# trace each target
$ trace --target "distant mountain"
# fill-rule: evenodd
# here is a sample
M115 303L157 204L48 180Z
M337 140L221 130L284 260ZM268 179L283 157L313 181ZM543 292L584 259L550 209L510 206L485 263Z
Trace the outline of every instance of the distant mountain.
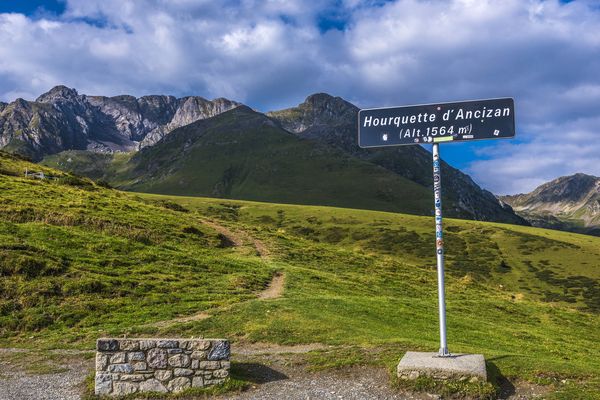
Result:
M211 101L198 97L148 96L137 98L130 96L121 96L109 97L80 95L76 90L58 85L32 102L18 99L9 104L0 103L0 148L39 160L44 156L66 150L90 150L96 152L130 151L153 144L174 129L188 124L197 120L214 116L240 104L226 99L218 99Z
M25 155L49 165L97 179L102 179L124 189L171 194L198 195L292 203L337 205L348 207L426 214L432 213L432 177L431 155L419 145L381 149L360 149L357 145L357 107L340 98L321 93L312 95L297 107L263 114L257 113L239 103L225 99L207 100L201 97L146 96L138 98L128 95L109 97L84 95L64 86L58 86L31 102L19 99L9 104L0 103L0 148ZM443 162L444 206L446 215L461 218L523 224L529 224L490 193L482 189L462 172Z
M359 109L355 106L339 97L334 97L324 93L319 93L310 96L297 107L266 113L285 129L302 138L320 142L360 159L379 166L429 188L433 187L431 154L420 146L404 146L375 149L362 149L358 146L357 133L357 116ZM463 218L521 224L528 224L513 212L510 206L502 203L491 193L481 188L467 175L443 162L442 169L443 189L445 196L452 200L451 215ZM445 204L444 208L448 210L450 204Z
M416 214L429 214L432 207L431 191L421 185L370 163L362 161L331 147L303 140L283 129L268 117L245 106L240 106L215 117L198 121L175 130L154 145L143 149L134 155L113 179L124 189L143 192L232 198L284 203L324 205L406 212Z
M600 236L600 178L581 173L569 176L561 177L540 186L530 193L501 197L502 201L511 205L516 212L535 226L592 234Z

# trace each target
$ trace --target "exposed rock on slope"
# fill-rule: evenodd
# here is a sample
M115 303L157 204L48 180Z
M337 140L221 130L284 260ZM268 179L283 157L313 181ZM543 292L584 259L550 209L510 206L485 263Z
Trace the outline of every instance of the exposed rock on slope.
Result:
M179 105L171 120L167 124L159 126L148 133L139 146L144 147L152 145L156 143L166 135L175 129L189 124L202 119L213 117L231 109L240 104L223 98L219 98L212 101L209 101L200 97L187 97L179 100Z
M40 96L32 103L19 98L10 104L1 103L0 108L0 148L27 155L37 160L44 156L66 150L91 150L97 152L131 151L154 143L175 129L200 119L211 117L229 109L236 107L238 103L224 99L210 101L200 97L187 97L179 99L172 96L146 96L139 98L128 96L105 97L80 95L73 89L62 86L58 86Z
M571 176L561 177L540 186L530 193L501 197L501 200L511 205L515 211L536 226L600 235L600 178L579 173Z

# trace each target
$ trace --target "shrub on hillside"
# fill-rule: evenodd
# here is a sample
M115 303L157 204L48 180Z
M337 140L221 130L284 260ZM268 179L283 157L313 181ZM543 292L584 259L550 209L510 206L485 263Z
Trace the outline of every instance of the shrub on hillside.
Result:
M107 181L103 180L99 180L95 182L97 185L104 188L111 189L113 188Z
M183 233L190 234L198 236L204 236L204 233L195 227L191 226L187 226L182 229Z
M499 265L495 268L496 272L502 273L506 273L510 272L512 268L511 266L507 264L505 260L502 260Z
M54 321L51 315L40 310L34 309L24 315L20 322L20 328L23 330L34 331L38 331L49 326L53 324Z
M3 251L0 254L0 276L11 276L20 275L29 279L41 276L57 275L63 272L67 269L67 263L63 261L58 261L50 259L46 259L26 254L21 254Z
M93 182L86 178L83 178L72 175L65 175L57 179L59 183L67 185L84 189L90 189L94 188Z
M188 213L189 211L188 209L174 202L168 201L163 201L159 203L162 207L175 211L179 212Z

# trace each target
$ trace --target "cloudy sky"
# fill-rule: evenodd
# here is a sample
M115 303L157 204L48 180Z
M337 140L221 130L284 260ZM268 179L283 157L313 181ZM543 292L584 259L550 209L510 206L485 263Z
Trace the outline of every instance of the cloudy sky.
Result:
M44 1L0 0L0 100L7 102L19 97L32 100L56 84L65 84L87 94L150 94L199 95L209 98L226 97L243 102L258 110L267 111L296 105L313 92L325 92L342 97L363 108L498 97L516 98L517 139L442 145L442 157L471 175L480 185L499 194L529 191L539 184L559 176L580 172L600 175L600 1L516 0L400 0L396 1L360 0L338 0L311 2L296 0L248 0L226 1L202 0L88 0Z

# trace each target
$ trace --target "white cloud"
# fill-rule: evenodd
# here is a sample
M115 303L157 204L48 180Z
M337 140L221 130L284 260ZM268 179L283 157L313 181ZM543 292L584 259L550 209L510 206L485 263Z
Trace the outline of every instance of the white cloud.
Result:
M519 142L495 144L470 165L469 171L481 185L496 192L528 191L542 181L573 172L585 172L600 175L600 142L597 129L600 87L600 11L594 1L579 0L564 5L556 0L513 0L443 1L401 0L393 2L348 0L323 2L242 0L229 2L174 0L68 0L66 13L55 19L30 18L17 14L0 14L0 100L11 101L17 96L33 98L57 84L66 84L88 94L194 94L209 97L227 96L263 110L292 106L314 91L327 91L366 107L506 96L516 98ZM344 20L344 30L323 30L323 20Z
M569 175L579 172L599 175L600 149L599 138L600 114L585 118L568 119L561 122L550 122L537 125L533 124L529 125L527 130L528 142L515 144L505 141L492 148L487 148L479 151L480 160L472 162L467 171L477 182L489 182L493 185L492 190L496 193L502 194L513 193L524 193L541 184L562 175Z

